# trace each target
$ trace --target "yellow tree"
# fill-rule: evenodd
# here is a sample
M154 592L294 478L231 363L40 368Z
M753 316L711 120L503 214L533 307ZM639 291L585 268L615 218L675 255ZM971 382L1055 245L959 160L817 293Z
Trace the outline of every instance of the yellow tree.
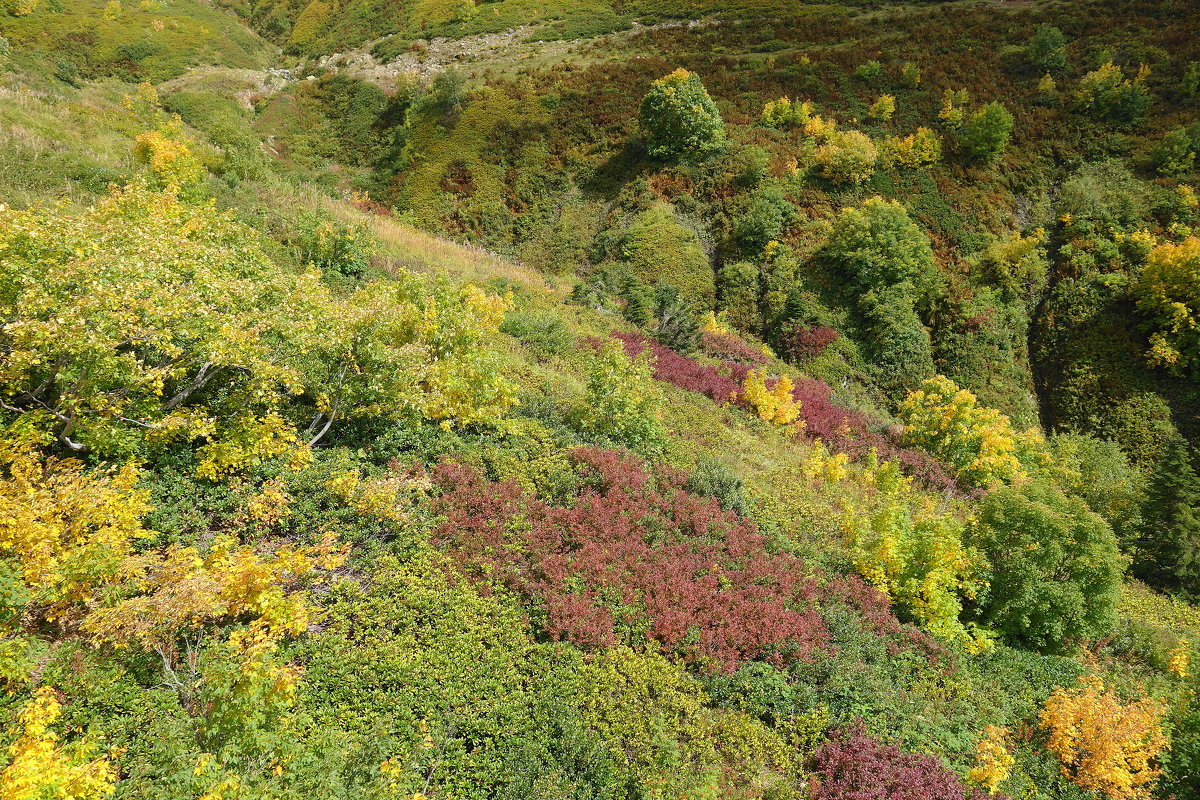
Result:
M200 660L205 648L212 650L219 667L224 666L221 706L208 712L213 728L234 724L242 714L261 714L265 707L290 704L299 672L296 667L277 664L273 657L282 640L306 631L313 613L304 594L298 590L301 579L315 572L334 569L342 563L345 554L330 538L313 547L284 546L265 556L227 536L221 536L204 552L190 546L130 557L124 565L126 600L94 610L82 625L97 643L108 643L120 648L136 645L160 656L167 685L176 689L184 706L195 712L199 688L207 678Z
M76 626L101 588L113 582L131 553L134 540L147 534L139 519L149 510L144 492L136 487L139 472L130 465L114 471L86 474L78 461L42 459L27 442L14 446L8 443L0 448L0 569L7 574L0 628L0 678L12 685L24 681L47 636L53 637ZM12 428L4 433L9 437L21 438Z
M1150 348L1147 354L1150 364L1179 371L1194 366L1200 359L1200 238L1192 236L1177 244L1165 243L1151 249L1145 267L1135 280L1132 289L1139 310L1151 319L1156 329L1150 336Z
M317 273L291 274L269 261L256 232L210 206L184 202L173 179L159 192L142 181L116 191L94 208L79 214L66 208L0 211L0 351L0 418L30 417L52 432L64 449L107 457L134 457L149 449L195 444L200 450L198 474L215 479L267 459L284 458L302 466L309 448L339 421L356 416L423 416L449 425L494 424L515 401L514 387L504 377L487 342L508 307L508 300L444 281L426 282L406 273L369 284L346 296L335 296Z
M937 457L953 466L961 479L982 487L994 481L1008 482L1024 474L1027 466L1036 466L1044 457L1043 441L1037 431L1016 432L1007 416L994 409L979 406L974 395L943 376L936 376L927 380L901 403L899 416L904 425L904 441L924 448Z
M747 375L742 386L742 397L757 416L765 421L781 425L790 425L796 421L800 412L800 404L793 396L793 384L787 376L781 376L775 380L774 385L768 388L765 374L760 370L751 370Z
M967 779L994 794L1002 783L1010 776L1016 761L1010 752L1008 741L1009 731L1005 728L989 724L983 731L976 744L976 764L967 772Z
M1126 703L1098 677L1087 676L1076 689L1057 688L1048 698L1040 715L1042 724L1049 732L1047 747L1059 760L1062 772L1081 788L1097 792L1110 800L1134 800L1151 797L1151 786L1161 772L1154 762L1169 744L1160 724L1164 713L1163 704L1147 699Z

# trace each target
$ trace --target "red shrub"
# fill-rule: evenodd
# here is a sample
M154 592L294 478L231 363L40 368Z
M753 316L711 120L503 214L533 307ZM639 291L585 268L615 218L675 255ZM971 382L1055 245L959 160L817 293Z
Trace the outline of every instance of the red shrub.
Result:
M704 332L701 338L701 349L708 355L717 359L759 366L765 364L769 357L760 349L754 347L737 336L708 332Z
M799 363L821 355L828 346L838 338L840 334L835 329L825 326L809 327L796 323L790 333L783 336L781 342L783 354L790 362Z
M543 608L546 632L585 647L648 639L704 668L732 672L745 660L763 658L779 664L794 659L807 660L829 643L829 634L816 606L821 587L796 556L770 552L753 522L721 508L717 501L685 492L686 475L674 470L655 477L637 459L612 451L582 447L571 454L588 484L573 508L554 507L529 496L512 483L491 483L470 467L445 462L435 469L434 480L443 490L434 507L446 520L435 530L434 541L450 549L469 573L493 579Z
M976 789L965 786L957 775L933 756L907 753L894 746L885 744L865 734L859 726L836 731L816 752L812 760L815 773L811 795L813 800L986 800L1006 800L1000 795L987 795Z
M633 357L649 347L655 359L653 374L655 378L687 391L703 394L718 403L729 402L740 389L740 384L723 375L713 367L702 364L638 334L613 332L612 336L622 341L629 355Z

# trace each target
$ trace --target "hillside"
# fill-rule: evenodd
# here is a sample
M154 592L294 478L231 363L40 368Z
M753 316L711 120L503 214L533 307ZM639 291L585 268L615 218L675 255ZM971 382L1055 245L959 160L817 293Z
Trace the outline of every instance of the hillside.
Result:
M346 798L557 800L1184 800L1200 797L1200 713L1193 655L1200 642L1198 438L1200 342L1200 9L1187 2L920 2L320 0L16 0L0 7L0 673L0 796L16 800Z

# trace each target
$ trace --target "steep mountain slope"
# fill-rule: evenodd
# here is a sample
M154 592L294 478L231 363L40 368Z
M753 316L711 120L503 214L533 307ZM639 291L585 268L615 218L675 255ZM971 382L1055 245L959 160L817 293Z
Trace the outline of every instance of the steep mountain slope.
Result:
M0 722L11 744L0 768L0 795L72 798L804 798L808 800L1196 798L1200 751L1193 650L1199 638L1193 356L1197 240L1195 100L1200 84L1197 10L1184 3L839 4L600 2L390 3L47 3L10 6L0 20L0 651Z

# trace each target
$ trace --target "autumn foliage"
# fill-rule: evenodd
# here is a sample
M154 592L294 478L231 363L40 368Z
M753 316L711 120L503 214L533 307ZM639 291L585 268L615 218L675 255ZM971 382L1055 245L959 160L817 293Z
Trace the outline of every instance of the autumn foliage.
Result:
M801 561L790 554L771 552L753 522L721 508L717 501L685 492L686 476L669 470L655 476L634 458L613 451L584 448L570 454L588 484L572 508L555 507L528 495L513 483L489 483L473 468L447 461L435 469L434 480L444 490L434 509L446 517L433 538L479 577L488 577L542 606L547 633L589 647L649 641L705 668L729 672L748 659L763 658L777 663L808 658L828 643L829 635L815 605L822 587Z
M1059 760L1063 774L1083 789L1094 791L1111 800L1136 800L1150 797L1152 784L1161 772L1155 762L1169 744L1160 724L1165 710L1159 703L1146 699L1124 703L1113 688L1106 686L1101 678L1087 676L1076 689L1057 689L1047 700L1041 714L1041 722L1050 735L1046 746Z
M964 786L956 774L931 755L906 753L893 745L886 744L866 734L860 727L837 729L812 757L815 774L813 800L982 800L984 796L977 790Z
M106 758L90 759L92 749L86 741L70 746L59 745L59 737L51 727L61 715L62 707L52 687L42 687L35 692L32 698L20 712L15 729L8 732L14 739L8 750L10 761L0 774L0 796L10 800L33 800L37 798L53 798L57 800L98 800L112 795L117 781L117 768Z

